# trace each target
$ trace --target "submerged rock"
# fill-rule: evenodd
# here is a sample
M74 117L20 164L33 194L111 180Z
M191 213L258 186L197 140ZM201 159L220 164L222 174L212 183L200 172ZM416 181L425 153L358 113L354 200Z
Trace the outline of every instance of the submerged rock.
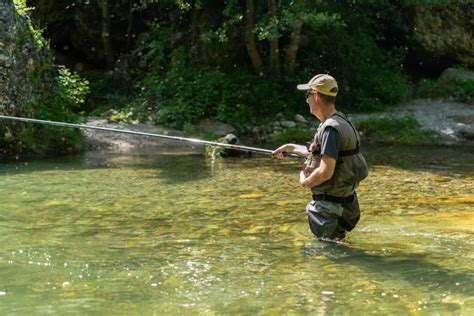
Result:
M244 151L228 148L213 146L206 146L206 154L212 158L221 157L225 158L232 157L251 157L253 153ZM225 144L231 144L236 145L240 142L236 135L231 133L217 140L217 142Z

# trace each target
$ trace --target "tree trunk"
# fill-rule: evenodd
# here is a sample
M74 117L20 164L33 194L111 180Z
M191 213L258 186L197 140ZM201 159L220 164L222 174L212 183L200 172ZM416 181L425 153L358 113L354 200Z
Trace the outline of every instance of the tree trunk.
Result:
M279 39L277 19L277 9L275 0L268 0L268 5L269 13L272 23L273 23L272 28L272 36L270 42L270 60L271 70L272 74L278 77L280 76L280 69L279 46Z
M104 55L106 63L108 70L113 68L114 59L111 42L110 23L111 20L108 0L99 0L98 3L101 10L101 18L102 16L101 23L101 37L104 51Z
M245 34L247 50L253 66L256 72L261 76L265 76L265 71L261 55L257 47L256 40L254 32L254 0L246 0L246 13L247 17L246 30Z
M286 73L288 76L292 76L295 74L296 66L296 62L297 52L299 48L300 38L301 31L303 23L301 19L297 18L293 26L292 37L290 42L286 51Z
M126 42L127 52L131 51L130 50L132 37L132 32L134 16L133 5L134 0L129 0L129 6L128 19L127 17L128 22L126 34Z
M205 44L200 41L199 36L209 30L210 25L212 17L207 6L203 6L202 12L199 18L199 27L197 31L198 48L199 60L202 65L207 66L210 64L210 55L208 49L208 45Z
M200 56L199 57L200 37L200 27L201 13L201 9L195 7L193 10L191 18L191 42L190 53L193 59L199 62Z

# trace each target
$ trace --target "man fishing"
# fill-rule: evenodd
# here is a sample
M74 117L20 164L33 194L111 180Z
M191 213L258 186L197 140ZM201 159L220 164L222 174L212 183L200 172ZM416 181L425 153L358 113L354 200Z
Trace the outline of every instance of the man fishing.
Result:
M317 74L306 84L297 85L298 90L306 91L306 101L310 108L310 112L321 122L311 144L308 148L304 146L295 144L285 144L273 151L272 156L280 158L290 152L307 158L303 169L300 174L300 183L303 187L311 189L313 199L306 207L310 231L321 240L342 240L345 236L346 231L351 231L356 225L360 217L360 208L355 190L361 180L367 177L368 171L366 162L359 150L360 139L357 130L344 114L336 110L335 101L338 90L338 84L332 76L324 74Z

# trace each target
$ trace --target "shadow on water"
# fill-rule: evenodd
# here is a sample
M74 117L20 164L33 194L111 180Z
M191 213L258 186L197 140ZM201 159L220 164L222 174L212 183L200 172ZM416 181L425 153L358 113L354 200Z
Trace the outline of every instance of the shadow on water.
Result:
M304 254L308 256L319 256L324 255L325 258L337 264L345 265L349 264L363 270L377 278L380 281L391 279L402 279L412 284L413 287L421 287L428 289L443 291L455 292L463 294L474 292L474 280L470 271L453 271L433 263L427 260L427 256L419 253L408 254L401 251L392 251L388 254L379 255L373 253L369 250L357 248L349 244L328 242L322 242L316 241L304 247Z
M407 170L428 169L438 172L445 172L453 169L470 171L474 170L474 146L462 146L450 147L446 146L394 145L364 145L362 151L370 166L391 166Z
M168 184L180 183L197 180L209 177L211 174L211 169L204 155L192 153L164 155L109 153L92 153L74 156L66 156L54 158L35 160L31 162L12 162L0 164L0 176L12 173L16 174L23 173L50 171L73 171L88 170L130 168L145 170L150 170L150 176L155 176L157 171L160 177Z

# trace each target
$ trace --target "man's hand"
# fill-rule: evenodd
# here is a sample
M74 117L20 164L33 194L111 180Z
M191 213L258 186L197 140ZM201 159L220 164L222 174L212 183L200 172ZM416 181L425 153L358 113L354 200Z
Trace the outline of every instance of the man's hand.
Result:
M303 170L300 174L300 184L307 188L311 188L319 185L326 181L330 180L334 173L335 168L336 164L336 160L332 157L325 155L323 155L320 161L319 167L318 167L307 176L305 175Z
M281 146L272 152L272 156L276 158L282 158L284 157L284 153L289 152L290 149L288 148L290 147L289 144L286 144Z
M304 171L301 171L300 174L300 184L305 188L310 188L307 185L306 181L304 180L306 180L306 176Z
M302 157L306 157L310 154L309 153L306 147L301 145L293 144L289 143L291 144L286 144L281 146L272 152L272 156L278 158L282 158L284 157L286 153L292 153Z

